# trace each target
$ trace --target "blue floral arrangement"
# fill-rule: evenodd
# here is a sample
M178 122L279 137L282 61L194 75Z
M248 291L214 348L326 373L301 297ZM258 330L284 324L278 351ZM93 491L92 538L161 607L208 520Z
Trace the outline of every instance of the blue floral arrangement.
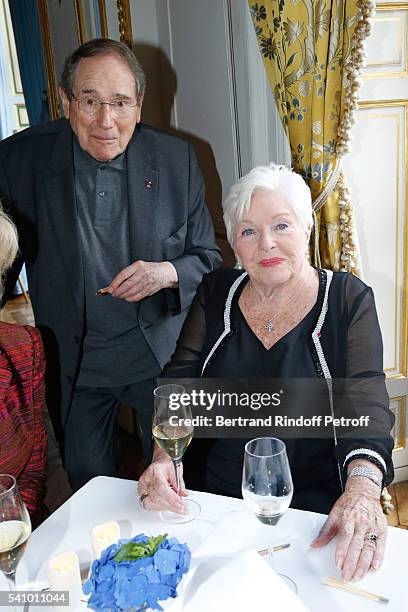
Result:
M91 594L88 603L88 607L94 610L102 610L112 612L118 612L140 610L150 608L154 610L163 610L158 601L177 596L177 586L183 575L190 568L191 553L187 545L181 543L175 538L167 538L167 534L154 537L149 537L144 534L140 534L129 540L121 540L116 544L111 545L102 552L100 559L93 562L90 576L83 586L83 591L86 595Z

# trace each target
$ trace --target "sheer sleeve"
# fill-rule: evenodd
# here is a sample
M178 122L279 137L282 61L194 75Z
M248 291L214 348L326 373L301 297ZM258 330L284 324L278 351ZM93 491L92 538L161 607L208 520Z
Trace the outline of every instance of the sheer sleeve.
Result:
M170 361L164 368L163 376L169 378L197 378L201 376L201 366L203 359L203 349L206 338L206 319L205 314L206 292L207 294L205 280L203 280L198 288L194 299L181 331L175 352Z
M347 299L348 302L352 301L352 306L348 318L347 352L346 373L346 378L379 376L384 379L383 366L383 343L376 310L373 293L370 287L366 287L364 291L355 296L351 291Z
M384 475L384 483L388 484L393 478L392 458L393 440L390 432L394 423L394 416L389 407L389 400L385 384L385 376L383 370L383 344L372 290L355 279L347 285L346 298L348 313L348 326L346 352L345 377L346 391L353 404L353 411L358 416L369 415L369 427L359 429L361 436L351 438L347 437L339 440L336 450L337 459L342 467L346 467L348 462L360 455L372 461L382 468Z

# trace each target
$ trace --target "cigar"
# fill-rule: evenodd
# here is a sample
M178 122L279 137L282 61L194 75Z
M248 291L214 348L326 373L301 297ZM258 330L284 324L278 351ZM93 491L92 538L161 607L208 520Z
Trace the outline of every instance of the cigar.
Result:
M97 296L110 295L109 288L107 287L103 288L101 288L96 291L96 294Z

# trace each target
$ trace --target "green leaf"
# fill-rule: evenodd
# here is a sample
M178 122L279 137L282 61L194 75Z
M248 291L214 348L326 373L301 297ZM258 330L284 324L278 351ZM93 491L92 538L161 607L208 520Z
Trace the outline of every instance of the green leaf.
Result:
M292 54L288 61L287 66L288 67L293 63L295 56L296 58L297 52L296 52Z
M114 557L114 561L118 563L126 561L133 561L142 558L152 556L154 555L162 541L167 537L167 534L163 534L158 536L149 538L146 543L138 542L128 542L121 547Z

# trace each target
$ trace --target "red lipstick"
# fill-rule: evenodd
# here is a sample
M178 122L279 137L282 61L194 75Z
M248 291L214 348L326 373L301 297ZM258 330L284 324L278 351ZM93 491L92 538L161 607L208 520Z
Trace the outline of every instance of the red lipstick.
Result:
M269 259L265 259L258 262L262 267L273 267L281 264L284 260L283 258L276 257Z

